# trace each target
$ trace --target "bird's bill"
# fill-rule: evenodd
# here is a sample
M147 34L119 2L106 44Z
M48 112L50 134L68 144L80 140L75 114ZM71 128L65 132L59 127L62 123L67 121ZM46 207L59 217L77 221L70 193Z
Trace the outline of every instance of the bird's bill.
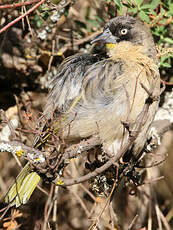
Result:
M100 34L94 38L91 42L91 44L98 42L103 42L107 44L116 44L116 37L112 35L112 34L109 29L107 29L103 31L104 32Z

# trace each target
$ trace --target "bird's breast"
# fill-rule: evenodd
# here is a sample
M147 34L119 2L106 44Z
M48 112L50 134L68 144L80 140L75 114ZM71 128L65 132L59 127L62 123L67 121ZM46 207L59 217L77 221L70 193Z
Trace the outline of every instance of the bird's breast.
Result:
M112 59L99 63L90 69L86 75L83 84L83 88L80 99L68 115L66 126L70 125L70 133L68 132L68 138L85 138L96 134L99 135L103 143L114 143L116 140L116 148L122 144L121 139L127 140L128 134L122 123L126 121L130 123L132 128L134 126L135 122L142 112L145 102L148 96L148 92L143 88L143 84L147 89L151 89L154 79L154 69L137 61L127 61L121 58L112 60ZM149 117L154 116L157 106L156 103L151 106ZM149 119L150 124L152 119ZM65 136L67 132L64 132Z

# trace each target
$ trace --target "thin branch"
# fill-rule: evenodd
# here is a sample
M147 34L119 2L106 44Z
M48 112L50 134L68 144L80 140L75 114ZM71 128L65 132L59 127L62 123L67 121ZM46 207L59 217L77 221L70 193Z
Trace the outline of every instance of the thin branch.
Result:
M28 15L33 11L38 8L41 4L45 2L47 0L42 0L34 6L25 13L9 23L0 30L0 34L7 30L9 28L13 25L19 21L27 15Z
M3 9L15 8L23 6L30 5L34 3L41 1L39 0L31 0L29 1L23 2L10 4L2 5L0 5L0 10Z
M58 163L60 164L66 159L70 159L76 157L83 152L84 152L93 148L101 144L101 141L99 137L95 136L92 137L86 140L82 140L79 144L75 144L67 148L62 156L61 161Z
M58 6L54 4L51 2L50 3L53 7L54 8L50 10L62 10L63 9L70 4L71 4L72 0L69 0L67 1L62 5L60 3Z
M155 209L158 223L159 229L159 230L163 230L162 226L161 217L160 219L160 214L159 210L158 203L155 203Z
M90 213L87 208L83 201L78 194L71 189L67 188L69 191L71 193L75 196L77 200L83 209L87 217L90 218Z
M162 221L162 222L164 225L166 230L171 230L171 228L168 222L162 212L158 206L158 212Z
M21 156L27 159L31 164L36 165L44 163L46 160L46 156L44 152L38 150L31 147L27 146L21 142L19 141L0 141L0 152L8 152L18 155L16 156Z
M112 230L116 229L114 227L114 212L112 204L112 201L111 201L109 206L110 218L111 230Z
M134 229L133 228L136 221L139 216L137 213L128 227L128 230Z
M95 196L82 184L79 184L79 186L92 198L96 203L97 201L97 200Z
M91 40L99 34L100 34L101 31L96 31L98 32L95 32L88 36L84 38L80 39L76 41L74 41L74 46L78 46L82 44ZM69 42L59 50L58 53L64 53L67 49L71 47L71 42ZM56 53L53 55L57 55L57 53Z
M98 224L99 220L104 212L106 208L108 205L109 203L110 205L111 198L115 189L115 188L117 184L115 179L113 186L109 195L103 208L98 216L94 222L90 227L88 230L92 230L96 229Z
M47 228L47 222L49 218L50 213L53 206L53 202L52 198L54 189L54 185L52 184L50 188L49 195L46 202L44 210L44 219L43 230L46 230Z
M12 123L6 115L5 110L4 112L1 108L0 110L0 113L3 114L5 121L3 122L6 122L10 130L11 134L9 136L13 137L11 138L16 138L15 129L16 128L14 128Z
M54 223L56 227L56 230L58 230L57 216L57 212L58 198L58 193L59 187L58 186L54 186L54 192L53 203L54 201L53 208L53 213L52 220Z

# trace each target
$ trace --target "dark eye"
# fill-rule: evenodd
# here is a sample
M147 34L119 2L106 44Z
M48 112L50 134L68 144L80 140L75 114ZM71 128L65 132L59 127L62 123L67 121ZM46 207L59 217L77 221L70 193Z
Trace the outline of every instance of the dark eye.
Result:
M124 28L120 30L120 34L122 35L126 35L128 31L128 29Z

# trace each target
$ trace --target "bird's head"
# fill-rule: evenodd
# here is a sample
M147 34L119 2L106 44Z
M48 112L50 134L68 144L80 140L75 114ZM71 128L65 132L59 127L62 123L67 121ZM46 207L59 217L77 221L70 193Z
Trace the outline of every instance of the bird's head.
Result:
M149 28L142 22L139 20L135 18L128 16L119 16L115 18L114 18L104 25L103 33L100 34L91 41L91 43L100 42L106 43L106 47L108 52L116 47L116 44L126 41L138 46L144 46L145 52L149 57L155 58L156 54L157 54L154 43L152 35Z

